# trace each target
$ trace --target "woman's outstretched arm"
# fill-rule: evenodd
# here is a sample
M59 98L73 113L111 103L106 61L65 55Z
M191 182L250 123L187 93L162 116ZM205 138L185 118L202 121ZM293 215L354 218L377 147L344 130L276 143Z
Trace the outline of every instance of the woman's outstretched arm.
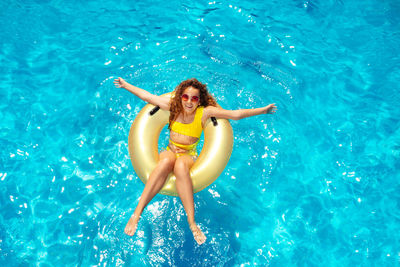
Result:
M132 85L127 82L123 79L119 77L119 78L114 80L114 82L115 86L119 88L123 88L132 93L141 99L149 103L159 107L164 110L168 110L169 112L170 106L170 98L161 96L154 95L145 90Z
M268 105L260 108L250 109L230 110L226 110L219 107L209 106L204 109L203 117L204 115L206 120L211 117L213 117L227 119L239 120L244 118L262 114L272 114L276 112L277 108L275 104L270 104Z

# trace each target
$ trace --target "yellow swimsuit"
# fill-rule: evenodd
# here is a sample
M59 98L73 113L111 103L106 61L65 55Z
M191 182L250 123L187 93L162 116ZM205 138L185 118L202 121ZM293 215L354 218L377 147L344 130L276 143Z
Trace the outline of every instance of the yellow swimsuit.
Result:
M201 120L202 118L204 107L200 106L196 110L195 118L194 118L193 122L187 124L174 121L172 123L170 129L175 132L180 134L198 138L198 141L192 144L188 145L180 144L175 142L170 139L170 143L179 148L186 150L188 152L182 153L175 153L178 157L182 155L187 154L193 157L197 157L198 154L196 148L203 129L202 128ZM170 150L169 145L166 150Z

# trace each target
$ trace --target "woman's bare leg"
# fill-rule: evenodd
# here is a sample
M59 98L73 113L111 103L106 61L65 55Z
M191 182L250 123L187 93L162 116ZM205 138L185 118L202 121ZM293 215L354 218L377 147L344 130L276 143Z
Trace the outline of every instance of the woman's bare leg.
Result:
M176 160L174 168L174 173L176 177L176 187L178 194L181 199L183 205L186 212L189 225L192 232L196 241L199 245L204 243L206 239L205 235L200 230L195 222L194 213L193 187L190 175L190 169L194 163L193 159L188 155L183 155Z
M143 191L138 204L133 214L129 220L125 228L125 233L131 236L135 233L140 216L147 205L152 199L162 188L169 173L173 170L176 158L175 154L170 151L163 151L160 155L159 160L157 165L150 175L148 180Z

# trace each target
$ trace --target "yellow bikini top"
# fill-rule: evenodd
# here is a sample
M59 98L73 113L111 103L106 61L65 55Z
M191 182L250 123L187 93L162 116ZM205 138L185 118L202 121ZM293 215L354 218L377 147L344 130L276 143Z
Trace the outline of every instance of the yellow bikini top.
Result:
M200 138L203 129L202 126L201 122L204 106L200 106L196 109L196 113L193 121L192 122L187 124L178 122L177 121L173 121L171 126L170 129L175 132L181 134L198 138Z

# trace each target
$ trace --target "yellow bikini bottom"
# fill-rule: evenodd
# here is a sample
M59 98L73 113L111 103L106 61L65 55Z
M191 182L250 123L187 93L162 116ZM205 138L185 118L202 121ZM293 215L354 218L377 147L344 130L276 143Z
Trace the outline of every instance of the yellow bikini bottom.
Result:
M199 142L199 140L193 144L187 145L181 144L174 142L170 139L169 138L169 142L175 146L182 149L186 150L186 152L180 153L175 153L177 157L179 157L183 155L188 155L192 156L193 159L196 159L198 155L197 150L197 145ZM166 149L169 151L171 151L170 147L168 145Z

